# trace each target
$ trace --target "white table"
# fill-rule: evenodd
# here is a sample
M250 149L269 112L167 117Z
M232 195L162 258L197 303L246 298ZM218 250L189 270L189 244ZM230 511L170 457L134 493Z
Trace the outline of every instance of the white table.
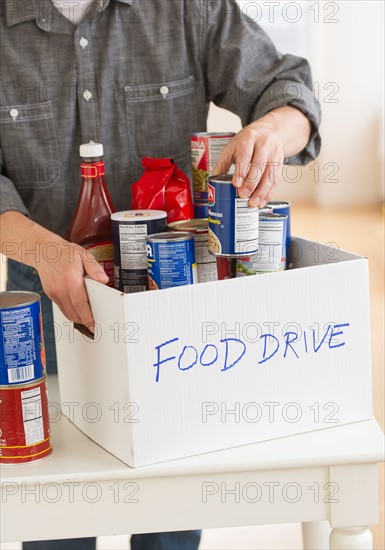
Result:
M377 522L377 463L384 459L384 441L382 432L374 419L341 427L335 427L314 432L135 469L130 468L95 444L63 417L51 424L54 453L47 459L30 464L2 466L1 495L1 541L83 537L88 536L296 522L304 523L304 540L307 548L327 548L327 544L318 537L324 536L325 530L317 528L327 519L332 526L330 549L372 549L372 538L368 526ZM58 403L56 377L50 377L49 385L50 401Z

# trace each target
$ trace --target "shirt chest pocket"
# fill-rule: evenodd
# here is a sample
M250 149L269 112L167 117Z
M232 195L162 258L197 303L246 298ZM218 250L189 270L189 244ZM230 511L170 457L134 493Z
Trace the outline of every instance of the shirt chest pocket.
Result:
M157 158L164 157L174 158L177 162L187 156L190 150L190 142L192 127L192 115L194 108L194 78L190 76L181 80L167 81L149 85L142 85L138 86L134 84L125 86L124 91L125 108L130 151L130 157L139 163L144 156Z
M53 186L60 176L60 170L58 146L51 103L46 102L37 104L8 106L0 108L0 141L3 154L4 170L5 174L17 185L18 189L39 188L47 188Z

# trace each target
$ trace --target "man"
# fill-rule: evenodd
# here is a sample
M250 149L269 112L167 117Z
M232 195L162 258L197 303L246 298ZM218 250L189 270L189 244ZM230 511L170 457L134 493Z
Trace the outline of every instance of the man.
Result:
M250 196L250 205L262 207L273 195L283 162L303 164L316 157L319 150L319 108L312 95L310 68L304 59L279 54L261 29L240 12L234 0L166 0L102 0L52 3L48 0L2 0L1 30L2 78L0 111L2 252L8 256L8 288L34 290L42 293L49 373L56 369L51 300L55 301L68 319L93 327L93 320L83 281L85 274L101 282L107 282L107 276L97 262L85 257L80 247L68 244L64 238L75 207L80 185L78 146L91 140L104 144L107 183L113 202L119 211L130 207L130 185L140 177L142 156L173 157L183 171L191 175L190 134L205 130L209 101L240 115L244 127L224 150L216 171L226 172L231 164L235 165L234 182L241 196ZM153 550L194 549L199 545L199 531L180 533L137 535L131 541L133 549ZM95 548L95 539L77 539L72 541L25 543L24 549L63 548ZM51 246L56 250L54 259L48 254Z

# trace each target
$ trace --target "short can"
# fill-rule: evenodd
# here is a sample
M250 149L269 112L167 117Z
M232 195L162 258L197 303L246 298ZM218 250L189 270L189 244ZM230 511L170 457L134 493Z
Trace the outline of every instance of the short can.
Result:
M163 289L197 283L194 234L186 232L167 232L152 235L147 238L147 252L148 272L149 290Z
M285 269L285 261L287 220L287 216L282 214L261 214L259 222L259 228L260 246L257 254L251 257L240 258L237 263L237 277L248 275L253 275L262 273L282 271Z
M255 254L258 250L259 216L259 210L250 206L248 198L242 198L238 196L238 190L232 185L232 175L228 175L215 178L210 178L209 185L209 196L208 200L209 206L209 252L218 256L238 256L251 255Z
M201 218L199 219L187 220L174 222L169 224L168 227L171 231L186 231L194 234L195 244L195 257L197 269L197 283L214 281L217 280L217 267L215 258L208 250L208 218Z
M44 341L40 295L34 292L18 291L6 291L0 293L0 340L1 344L0 361L0 386L23 384L40 379L46 374L46 359Z
M29 384L14 386L0 386L0 464L16 464L34 461L44 458L50 455L52 451L50 436L50 428L48 412L48 400L46 386L46 376L41 379Z
M271 201L265 206L272 207L273 213L286 215L288 217L287 222L286 247L286 268L289 267L290 261L290 254L291 232L291 203L286 201Z
M147 290L148 286L146 244L146 240L148 235L165 231L167 215L166 211L150 210L130 210L112 214L111 218L112 222L115 257L114 276L115 274L115 288L125 293L133 293Z
M234 136L234 132L214 133L202 132L204 133L196 133L192 134L191 139L192 168L193 176L193 195L195 204L207 204L208 198L208 180L220 157L221 153Z

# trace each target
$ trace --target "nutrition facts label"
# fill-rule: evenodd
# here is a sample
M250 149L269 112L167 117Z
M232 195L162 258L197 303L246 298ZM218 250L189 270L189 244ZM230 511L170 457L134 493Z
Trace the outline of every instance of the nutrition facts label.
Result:
M5 367L7 370L8 379L4 383L21 382L34 379L35 344L35 337L33 325L33 320L30 308L27 307L14 310L1 311L3 338Z
M198 283L204 282L213 281L217 280L217 272L216 257L209 253L208 248L208 234L200 235L198 234L194 236L195 242L195 255L197 267L197 273Z
M24 391L21 392L22 412L25 435L26 445L32 445L40 442L44 440L44 430L42 412L41 392L39 387L33 389Z
M196 266L191 266L191 259L188 246L187 246L186 242L175 242L171 244L160 244L159 249L159 265L162 288L177 286L194 283L196 279Z
M235 253L252 254L258 250L259 228L259 212L257 208L253 208L248 205L248 199L237 198L235 207L236 209L235 215L236 219L235 228Z
M119 228L120 250L121 258L121 268L125 270L147 269L146 248L147 224L137 224L135 225L120 225Z
M254 270L261 271L276 271L283 270L285 261L283 257L283 241L284 221L268 221L264 220L260 232L260 247L257 259L252 264Z

